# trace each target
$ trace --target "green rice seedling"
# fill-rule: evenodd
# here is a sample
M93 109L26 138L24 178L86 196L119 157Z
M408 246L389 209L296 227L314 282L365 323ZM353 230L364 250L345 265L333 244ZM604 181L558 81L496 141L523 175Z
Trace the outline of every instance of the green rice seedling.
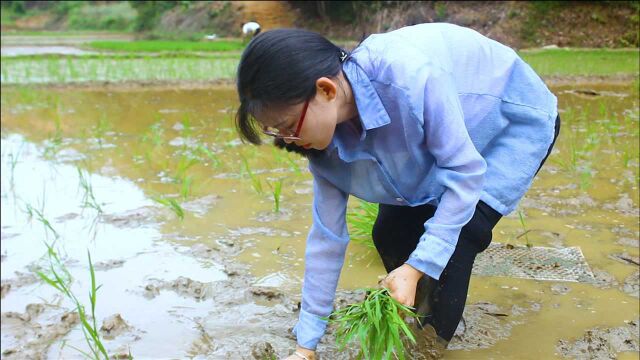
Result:
M246 158L241 154L240 156L246 171L249 176L252 183L252 187L257 194L261 195L265 192L263 192L262 184L259 178L253 173L249 164Z
M279 213L280 211L280 201L283 179L279 179L273 186L271 183L268 183L272 190L272 194L274 199L274 212Z
M97 360L102 359L109 360L110 358L102 342L96 320L95 311L97 300L97 292L102 286L96 286L95 271L91 259L90 252L87 250L88 256L91 284L89 294L89 298L91 306L91 313L87 315L85 307L71 289L72 277L50 244L45 243L48 251L49 262L48 275L41 271L35 272L44 282L53 287L73 302L80 319L81 327L86 342L89 348L90 353L72 346L85 357Z
M378 205L373 203L369 203L360 199L360 201L357 208L353 210L349 210L346 215L348 224L351 241L361 244L369 248L375 248L371 235L374 224L378 214Z
M186 200L191 193L193 178L190 176L185 176L181 181L181 187L180 194L183 200Z
M518 212L520 223L522 227L523 231L523 233L518 236L518 238L522 236L524 236L526 241L526 245L529 249L533 246L529 239L528 234L531 230L528 230L525 221L523 213L519 210Z
M181 130L183 137L187 138L190 137L190 136L192 132L192 128L189 114L185 113L183 117L182 122L183 129Z
M84 191L82 200L83 208L92 208L98 212L98 214L102 214L103 211L100 205L95 198L92 186L90 182L81 169L77 166L77 170L79 178L79 187Z
M575 138L571 138L568 140L569 152L569 159L554 159L554 162L558 164L563 170L569 172L573 172L576 170L579 157L578 151L576 146L576 142Z
M100 117L98 119L94 128L93 129L93 135L98 141L100 147L102 147L105 134L111 129L111 126L109 122L105 113L101 113Z
M633 156L629 151L628 148L625 148L622 155L623 166L626 168L630 167L629 166L630 161L632 160Z
M582 191L586 191L591 185L591 179L593 178L593 174L591 169L589 165L588 164L580 174L580 188Z
M195 149L196 154L201 154L205 156L210 160L213 167L217 168L221 166L222 162L219 157L210 150L205 146L199 143Z
M142 142L151 142L154 147L156 147L162 144L162 136L164 132L162 125L158 119L157 121L150 126L148 131L142 136Z
M54 117L53 117L55 128L54 132L50 138L44 150L43 156L46 158L50 158L54 156L58 151L63 142L63 136L61 124L61 119L60 112L58 104Z
M162 205L167 207L176 214L179 219L182 220L184 219L184 210L181 206L175 199L162 196L154 196L156 197L152 197L152 200Z
M404 321L405 315L417 319L417 316L410 307L403 305L391 297L387 289L367 289L367 296L363 301L335 311L326 320L337 325L336 333L336 342L341 350L345 348L347 344L353 340L358 340L360 347L358 358L371 359L395 359L404 360L406 355L405 346L402 339L403 335L411 342L415 344L416 340L412 332Z
M8 156L8 163L10 170L10 189L13 190L15 185L14 181L15 169L17 165L22 149L24 145L24 141L18 150L15 154L13 153L9 153Z
M297 163L288 155L284 157L289 164L291 169L298 175L302 174L301 173L301 170Z
M184 178L185 180L186 172L187 170L198 163L199 163L198 159L190 156L190 154L186 153L181 156L178 162L175 175L174 174L173 178L177 183L181 183Z
M39 222L42 223L45 230L45 234L52 233L55 239L59 238L59 234L53 227L48 219L44 215L44 201L40 210L32 206L31 204L27 203L25 207L25 212L29 217L30 219L34 217L34 215Z

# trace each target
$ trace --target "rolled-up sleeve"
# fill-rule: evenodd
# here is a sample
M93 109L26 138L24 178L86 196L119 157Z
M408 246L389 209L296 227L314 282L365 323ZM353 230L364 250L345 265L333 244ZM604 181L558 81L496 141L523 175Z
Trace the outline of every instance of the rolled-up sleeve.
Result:
M420 239L416 249L410 256L406 263L435 279L439 278L455 249L461 229L472 217L483 187L484 175L486 171L486 162L474 146L466 129L463 112L452 76L446 70L435 67L430 69L426 79L423 114L426 147L435 159L434 171L436 180L444 189L434 216L425 223L425 232Z
M310 349L315 349L326 329L327 321L320 318L330 315L333 309L333 302L349 239L345 218L348 196L325 179L314 173L313 224L308 235L305 254L305 264L304 281L302 289L302 303L299 319L293 331L296 336L298 345Z

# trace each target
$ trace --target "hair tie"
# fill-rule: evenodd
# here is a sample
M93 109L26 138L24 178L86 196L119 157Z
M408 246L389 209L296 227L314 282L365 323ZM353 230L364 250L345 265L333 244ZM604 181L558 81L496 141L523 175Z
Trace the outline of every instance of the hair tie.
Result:
M345 51L341 50L340 49L339 54L340 62L342 63L347 59L348 55Z

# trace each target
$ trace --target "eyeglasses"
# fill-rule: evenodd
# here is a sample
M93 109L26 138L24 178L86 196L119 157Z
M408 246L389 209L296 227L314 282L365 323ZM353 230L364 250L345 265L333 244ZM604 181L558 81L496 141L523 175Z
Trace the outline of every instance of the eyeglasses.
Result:
M270 136L283 140L296 141L301 139L299 136L303 123L307 110L309 104L309 100L306 100L294 134L283 134L281 130L274 128L270 127L266 127L263 129L263 133Z

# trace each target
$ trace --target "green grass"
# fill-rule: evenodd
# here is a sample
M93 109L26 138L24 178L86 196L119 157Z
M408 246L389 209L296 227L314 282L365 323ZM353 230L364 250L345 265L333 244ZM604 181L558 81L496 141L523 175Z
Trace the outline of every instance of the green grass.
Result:
M28 36L51 37L74 37L78 36L101 35L110 35L117 34L128 35L132 33L128 32L124 32L120 30L98 30L100 31L92 30L66 30L62 31L44 30L18 30L8 29L7 31L3 30L2 35L7 37L16 36Z
M134 52L180 52L197 51L201 52L218 51L240 51L245 47L240 40L225 40L201 42L189 41L144 40L142 41L96 41L86 44L91 48L99 50Z
M541 77L550 76L605 76L627 74L638 75L640 70L639 62L640 60L638 49L622 49L618 50L602 49L538 49L536 50L523 50L519 54Z

